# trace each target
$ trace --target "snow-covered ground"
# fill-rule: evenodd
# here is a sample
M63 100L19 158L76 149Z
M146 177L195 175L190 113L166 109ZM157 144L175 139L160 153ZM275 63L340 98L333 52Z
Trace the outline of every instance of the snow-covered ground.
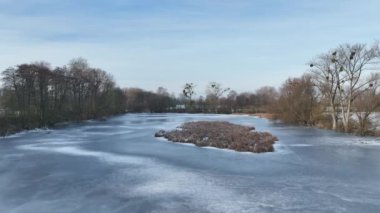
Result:
M89 122L83 125L73 125L60 129L25 132L0 140L0 212L380 212L380 139L356 137L318 129L290 126L248 116L226 115L131 114L111 119L105 122ZM276 144L274 153L255 154L208 148L202 148L169 142L154 138L153 134L160 129L170 130L182 123L190 120L225 120L243 125L256 126L257 131L270 131L281 140Z

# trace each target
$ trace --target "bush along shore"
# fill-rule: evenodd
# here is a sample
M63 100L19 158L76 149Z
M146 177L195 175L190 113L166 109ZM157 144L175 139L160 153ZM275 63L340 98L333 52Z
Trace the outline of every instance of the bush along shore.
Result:
M256 153L271 152L275 151L273 145L279 139L268 132L257 132L254 127L238 125L227 122L217 121L198 121L196 122L188 122L183 124L175 130L169 131L160 130L155 135L155 137L162 137L168 139L169 141L183 143L190 143L200 147L208 146L225 149L229 149L241 152L251 152Z

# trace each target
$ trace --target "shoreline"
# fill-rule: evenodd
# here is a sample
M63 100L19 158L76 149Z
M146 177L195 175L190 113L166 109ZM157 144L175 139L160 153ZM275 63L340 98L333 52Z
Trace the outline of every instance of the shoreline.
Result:
M18 128L17 130L12 130L6 129L4 130L0 129L0 140L4 138L8 138L10 137L18 134L32 131L45 130L60 128L65 127L72 124L79 124L93 121L97 121L102 122L100 121L105 121L110 118L126 114L127 113L123 113L121 114L112 115L106 116L102 116L98 118L94 118L82 120L72 121L65 121L54 123L54 124L43 127L39 127L27 129ZM6 134L3 133L5 132Z

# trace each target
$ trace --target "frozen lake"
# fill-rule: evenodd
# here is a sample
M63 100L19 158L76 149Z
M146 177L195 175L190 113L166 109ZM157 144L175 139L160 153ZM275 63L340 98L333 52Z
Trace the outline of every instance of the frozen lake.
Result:
M52 130L44 130L25 132L0 140L0 212L177 212L376 212L380 212L380 139L355 137L318 129L289 126L248 116L224 115L132 114L112 118L104 122L93 121ZM239 124L254 125L258 131L269 131L279 137L274 153L257 154L245 153L177 144L154 138L153 134L160 129L172 129L184 122L192 120L224 120Z

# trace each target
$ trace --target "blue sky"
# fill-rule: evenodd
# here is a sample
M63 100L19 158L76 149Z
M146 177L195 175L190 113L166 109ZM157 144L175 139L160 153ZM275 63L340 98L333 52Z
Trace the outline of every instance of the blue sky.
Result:
M311 58L340 44L350 42L371 43L380 38L380 0L322 0L316 1L304 0L136 0L21 0L0 0L0 69L25 62L48 61L54 66L62 66L75 57L85 57L92 66L98 67L110 72L121 87L141 87L152 91L161 85L177 93L186 82L193 82L198 85L198 94L202 94L208 81L217 81L240 92L254 90L264 85L279 86L288 77L301 75L307 68L306 64Z

